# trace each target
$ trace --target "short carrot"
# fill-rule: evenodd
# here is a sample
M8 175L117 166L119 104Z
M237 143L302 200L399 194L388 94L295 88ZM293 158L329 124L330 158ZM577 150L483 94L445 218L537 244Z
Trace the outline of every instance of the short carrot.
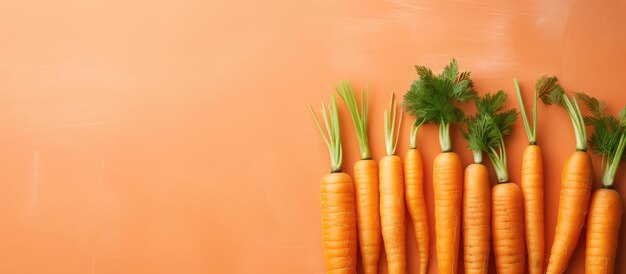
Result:
M380 161L379 177L380 187L380 211L382 230L382 234L388 265L388 274L406 274L406 249L404 189L404 183L402 161L400 157L395 155L402 118L402 111L400 114L397 130L395 130L396 120L396 106L395 97L392 93L389 110L384 112L386 154Z
M437 263L438 273L444 274L457 273L458 267L460 236L461 208L462 196L462 168L459 156L451 150L450 125L460 123L463 119L463 113L458 104L475 98L476 93L473 89L469 71L459 73L457 61L453 59L440 75L434 75L431 70L423 66L416 66L419 79L414 81L404 97L404 107L419 120L425 123L439 123L439 138L442 152L435 157L433 167L433 182L435 206L435 226Z
M602 176L602 188L593 192L591 199L587 222L587 234L585 268L585 272L589 274L597 274L614 273L617 246L623 211L621 195L614 189L615 176L626 147L626 108L625 106L617 117L605 114L604 109L605 104L592 97L578 93L578 97L592 110L593 116L584 117L587 124L593 126L594 132L590 139L590 146L595 153L602 157L602 164L606 163Z
M354 187L351 177L347 174L342 172L342 150L338 114L336 102L333 98L327 114L326 109L322 103L322 114L328 135L328 139L324 133L311 106L309 109L320 132L329 150L331 162L331 172L322 178L320 191L321 197L321 215L323 247L327 274L356 274L357 250L357 229L355 207Z
M501 273L524 273L524 242L522 226L523 222L521 192L518 186L508 181L506 154L503 137L510 133L510 129L518 114L515 109L502 111L507 96L502 90L492 95L488 93L484 96L475 100L478 114L467 119L467 130L463 131L463 135L468 141L468 145L474 156L474 163L466 168L463 198L463 243L465 273L488 273L490 249L490 226L493 226L493 244L497 270ZM487 169L482 163L482 158L483 151L487 153L496 170L499 184L493 187L493 193L491 191Z
M521 186L524 202L524 219L526 242L528 257L528 266L529 274L543 274L545 251L544 208L543 156L541 147L537 143L536 135L537 119L537 100L541 98L544 99L557 87L557 77L542 76L535 84L532 113L532 128L526 113L525 108L518 82L514 78L514 83L518 100L520 105L521 114L529 143L524 152L522 157L521 178Z
M354 179L356 194L356 207L358 230L359 245L363 270L363 274L378 274L378 263L381 246L381 229L379 211L379 195L378 172L378 165L376 161L372 159L368 138L368 95L365 91L361 95L360 111L350 82L342 82L337 88L338 93L348 107L351 118L354 124L360 151L361 159L354 164Z
M416 145L416 137L422 123L417 120L412 127L410 137L410 147L405 156L404 174L405 176L405 200L408 211L412 221L419 254L419 274L427 274L429 255L429 231L424 193L424 185L423 162L422 157Z
M559 201L557 222L554 240L551 249L546 270L546 274L560 274L565 271L572 254L575 249L584 224L588 208L592 183L592 169L590 157L587 153L587 136L583 117L577 101L573 96L571 101L560 86L551 92L550 97L543 102L550 104L555 103L565 108L570 116L574 129L576 140L576 151L570 155L563 166L561 188Z

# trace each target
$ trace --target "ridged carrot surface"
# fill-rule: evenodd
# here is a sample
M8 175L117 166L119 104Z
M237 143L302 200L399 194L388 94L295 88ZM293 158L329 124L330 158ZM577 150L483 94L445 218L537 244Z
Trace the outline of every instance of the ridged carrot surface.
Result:
M461 161L458 155L453 152L444 152L437 155L434 160L433 173L433 184L434 190L436 242L438 269L438 273L443 274L452 274L457 273L458 267L458 257L460 241L462 190L463 186Z
M364 274L374 274L378 273L378 264L381 246L381 230L379 210L378 164L373 160L360 160L355 163L354 170L354 175L356 194L356 208L358 225L359 245Z
M321 183L321 210L322 232L325 262L328 274L343 274L347 273L356 274L357 256L357 228L355 206L354 187L351 177L345 173L337 172L324 176Z
M618 192L612 189L600 189L595 191L591 199L589 214L587 218L587 230L586 249L585 272L588 274L603 274L614 273L615 258L617 249L619 233L622 217L622 201Z
M419 254L419 274L426 274L429 257L429 231L426 206L424 198L424 183L423 162L419 150L414 148L408 150L405 156L404 168L405 186L405 196L406 206L412 221Z
M405 218L404 187L403 168L401 158L395 155L386 155L380 161L379 183L380 185L380 209L382 233L388 265L388 274L402 274L406 273L406 247Z
M528 257L528 266L529 274L543 274L545 249L544 212L544 192L542 151L540 147L536 145L528 145L525 150L522 158L521 187L524 200L524 219L526 242Z
M491 190L488 171L486 167L482 164L470 164L465 171L463 190L462 220L463 242L464 268L466 274L481 274L488 273L489 266L491 230Z
M499 183L492 188L492 229L496 269L498 273L517 274L521 274L525 273L525 256L524 233L523 217L522 194L520 187L513 183Z
M592 182L592 168L590 158L586 152L580 151L575 151L565 162L562 173L562 179L558 210L557 224L553 244L551 250L546 273L551 274L560 274L564 272L575 248L584 225L590 198Z

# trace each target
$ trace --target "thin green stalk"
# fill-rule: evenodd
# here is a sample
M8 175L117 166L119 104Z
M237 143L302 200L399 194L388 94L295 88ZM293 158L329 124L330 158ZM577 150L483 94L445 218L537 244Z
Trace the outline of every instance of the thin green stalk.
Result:
M386 149L387 155L394 155L396 150L398 141L399 133L402 121L403 112L401 110L400 114L397 130L395 129L397 108L395 98L395 94L392 93L389 109L384 111L384 117L385 137Z
M476 164L482 164L483 160L483 152L480 150L472 150L474 162Z
M442 152L448 152L452 150L451 143L450 133L449 132L450 128L450 124L445 122L441 121L439 127L439 139Z
M564 103L572 122L574 129L576 140L576 149L582 151L586 151L587 147L587 142L586 131L583 117L580 109L577 103L576 98L573 98L573 102L565 95L563 95L563 99Z
M354 125L361 156L361 159L371 159L371 154L368 137L368 91L362 91L361 96L360 111L350 82L341 81L340 85L336 89L337 92L348 107L349 112Z
M529 142L530 143L535 143L536 141L535 135L536 129L536 99L537 93L535 88L535 103L533 106L533 129L531 130L528 119L525 109L525 107L518 82L517 79L514 79L514 84L516 89L516 93L520 106L520 110L524 126Z
M319 131L325 142L329 151L331 163L331 172L341 172L342 168L342 157L343 159L339 122L339 117L335 98L333 97L331 101L331 104L328 108L328 114L325 106L323 102L321 112L328 137L327 138L312 108L309 104L309 110Z
M417 119L416 119L412 126L410 133L410 147L411 149L415 149L416 147L416 140L419 129L424 122L423 121L419 122L421 120Z
M603 177L603 186L608 187L612 187L614 183L614 179L623 153L626 146L626 132L621 132L618 146L614 155L612 155L612 158L609 158Z
M499 183L505 183L509 181L507 161L506 150L504 141L501 133L499 139L500 137L499 144L497 152L493 146L487 152L488 155L493 165L497 175Z

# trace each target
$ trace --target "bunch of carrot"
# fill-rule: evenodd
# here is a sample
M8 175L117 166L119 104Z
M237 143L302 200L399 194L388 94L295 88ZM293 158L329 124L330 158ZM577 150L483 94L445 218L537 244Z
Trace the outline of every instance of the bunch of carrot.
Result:
M523 154L520 185L510 183L504 137L511 133L511 128L519 113L516 109L503 110L507 95L502 91L477 97L469 72L460 72L455 59L438 75L423 66L416 66L418 77L404 96L402 107L416 118L410 130L410 146L403 161L396 154L403 112L398 113L395 96L391 95L389 107L384 113L384 130L386 153L377 165L370 150L368 132L368 92L362 92L359 105L350 82L341 82L336 91L348 108L355 130L361 159L354 164L354 180L341 170L343 157L337 105L334 97L327 109L323 103L321 113L325 131L310 108L316 124L330 153L331 171L321 179L321 213L324 254L328 273L357 273L357 249L360 250L363 274L377 274L382 243L388 261L388 274L407 274L405 211L409 214L418 248L419 274L427 274L430 251L429 227L425 200L423 161L417 146L417 135L422 124L438 124L441 151L433 161L433 178L437 273L457 273L461 235L463 240L463 265L465 273L487 273L492 246L498 273L525 273L526 263L530 274L548 273L559 274L564 272L583 228L587 223L586 273L613 273L622 209L621 197L613 188L615 175L626 146L626 107L615 117L604 113L604 103L582 93L570 97L560 86L556 77L544 76L537 81L534 92L531 123L527 114L518 81L513 80L524 126L529 143ZM576 149L565 162L563 169L556 230L548 261L544 264L545 250L543 172L542 150L537 143L537 102L540 98L544 103L562 106L571 118L576 140ZM464 126L462 134L474 156L474 163L467 166L463 175L461 160L452 149L450 129L453 124ZM594 152L602 157L602 164L607 163L603 175L603 188L591 194L592 180L591 160L588 154L586 124L595 130L589 142ZM497 184L491 188L488 169L483 163L483 153L488 156L497 176ZM475 101L477 115L466 117L460 107L464 102ZM591 115L584 117L579 104L579 99L589 108Z

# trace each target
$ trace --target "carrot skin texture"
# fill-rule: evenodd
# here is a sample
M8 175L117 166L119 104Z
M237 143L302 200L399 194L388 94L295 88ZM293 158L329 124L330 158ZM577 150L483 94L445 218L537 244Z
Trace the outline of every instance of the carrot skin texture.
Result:
M325 261L328 274L343 274L345 273L356 274L357 256L357 225L355 207L354 185L350 176L342 172L328 174L322 178L321 187L321 209L322 235Z
M497 273L517 274L521 274L525 273L525 252L523 216L523 201L521 189L517 184L511 183L502 183L495 185L492 189L492 222L493 246Z
M591 200L588 219L585 267L585 272L589 274L603 274L614 273L614 267L620 227L622 218L622 201L618 192L612 189L598 189L593 194Z
M560 274L564 272L567 267L572 254L576 246L583 227L585 223L585 217L587 213L591 191L592 181L592 169L590 157L586 152L580 151L575 151L566 161L563 168L556 231L548 262L546 274Z
M491 225L491 190L488 171L486 167L482 164L470 164L465 171L463 190L462 221L464 268L466 274L481 274L488 273L489 267Z
M406 254L405 215L404 192L403 164L400 157L395 155L388 155L383 157L380 161L379 184L380 182L380 211L383 241L388 263L388 274L406 274Z
M378 164L373 160L358 160L354 166L354 176L356 195L356 207L358 231L359 245L364 274L378 274L378 264L381 246L381 230L379 210L379 201Z
M433 168L433 183L434 193L435 215L436 248L438 268L438 273L443 274L455 274L458 270L458 258L460 239L461 217L462 191L463 186L461 161L457 153L451 152L442 152L435 157Z
M544 212L544 193L542 149L536 145L530 145L525 148L522 160L521 187L524 200L524 219L526 242L528 257L528 266L529 274L543 274L545 249Z
M426 206L424 196L424 181L423 162L419 150L415 149L409 149L405 156L404 168L405 182L405 200L408 211L412 221L418 248L419 254L419 274L426 274L428 268L429 252L429 231Z

